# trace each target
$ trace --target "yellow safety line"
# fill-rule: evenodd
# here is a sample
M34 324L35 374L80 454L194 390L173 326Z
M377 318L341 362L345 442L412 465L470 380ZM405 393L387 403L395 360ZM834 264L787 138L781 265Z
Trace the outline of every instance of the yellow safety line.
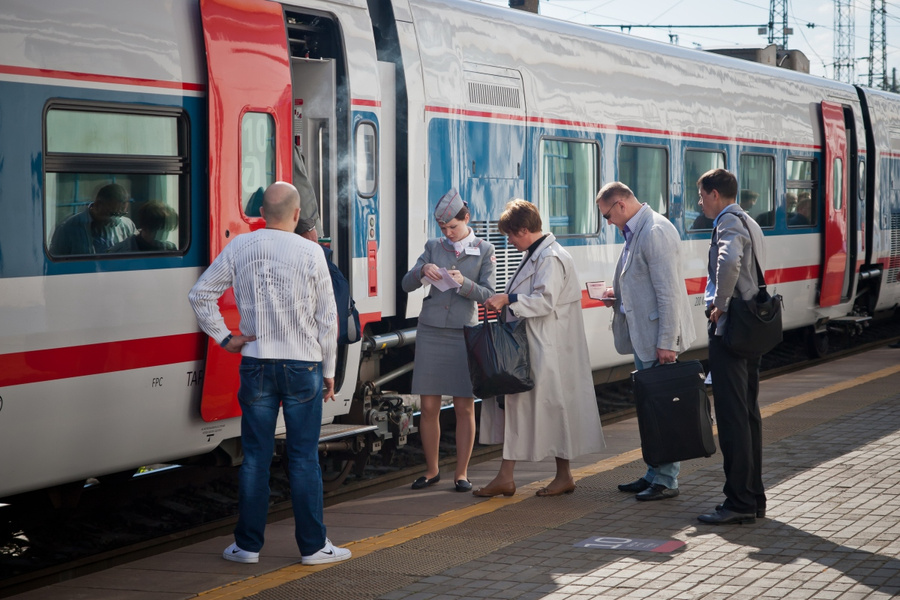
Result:
M546 486L552 478L519 487L513 497L498 497L476 503L464 508L457 509L378 535L344 544L353 551L352 559L361 557L376 551L395 546L466 521L471 518L492 512L506 506L520 502L532 496L532 492ZM205 600L239 600L258 593L305 577L313 573L332 567L337 563L313 566L303 566L298 563L262 575L251 577L197 594ZM828 395L864 384L900 372L900 364L823 388L779 401L761 409L761 413L764 418ZM642 451L638 448L572 471L573 477L577 480L616 468L642 458Z

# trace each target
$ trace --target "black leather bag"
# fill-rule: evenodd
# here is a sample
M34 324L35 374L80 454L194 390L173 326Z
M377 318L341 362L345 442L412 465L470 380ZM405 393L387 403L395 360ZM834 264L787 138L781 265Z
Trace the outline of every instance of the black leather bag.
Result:
M759 285L759 292L748 301L736 296L730 301L726 319L723 343L732 353L743 358L754 359L758 358L772 349L783 340L782 315L782 296L777 294L773 296L768 293L766 284L754 249L753 253ZM742 223L749 233L749 229L742 215L737 215ZM753 243L751 234L751 249Z
M701 363L696 360L670 363L632 372L632 382L644 461L653 466L713 455L716 450L713 434L710 402L705 390L705 377Z
M520 393L533 389L534 385L531 374L525 321L520 320L512 324L497 322L489 322L485 314L483 321L475 326L465 326L463 331L468 353L469 370L475 396L481 398Z
M780 295L771 296L762 285L760 291L750 301L735 297L730 301L723 341L726 347L734 354L744 358L753 359L758 358L772 349L782 341L782 299Z

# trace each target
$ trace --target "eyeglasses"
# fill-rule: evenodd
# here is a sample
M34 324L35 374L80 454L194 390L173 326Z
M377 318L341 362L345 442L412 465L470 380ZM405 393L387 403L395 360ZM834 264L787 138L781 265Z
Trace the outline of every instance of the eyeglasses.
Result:
M617 200L610 208L605 214L602 214L603 218L608 221L611 214L616 205L623 201L621 200Z
M91 207L95 215L102 218L114 218L128 216L128 205L133 201L129 200L123 205L114 207L106 206L99 209L97 203L92 203Z

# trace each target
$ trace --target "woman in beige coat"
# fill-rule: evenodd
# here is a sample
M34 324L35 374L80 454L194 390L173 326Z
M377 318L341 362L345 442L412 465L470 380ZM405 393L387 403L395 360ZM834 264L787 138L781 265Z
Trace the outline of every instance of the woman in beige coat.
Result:
M552 455L556 460L556 476L550 484L536 493L540 496L553 496L574 492L575 485L569 464L571 458L601 450L604 444L590 366L581 305L581 289L571 256L557 243L553 234L543 234L540 215L535 206L523 199L509 201L499 220L499 227L516 249L526 252L518 271L507 286L507 293L494 295L483 304L491 310L505 309L507 321L525 319L534 387L531 391L505 396L503 458L499 472L488 485L473 492L476 496L489 497L499 495L511 496L515 493L514 468L517 460L539 461ZM482 430L491 430L483 415Z

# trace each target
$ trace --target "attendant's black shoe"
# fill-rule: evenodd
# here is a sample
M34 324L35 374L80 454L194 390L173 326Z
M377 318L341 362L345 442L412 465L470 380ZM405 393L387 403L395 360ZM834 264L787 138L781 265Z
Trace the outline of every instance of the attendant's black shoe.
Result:
M455 482L455 490L458 492L464 492L471 491L473 486L469 481L464 479L460 479Z
M757 518L766 518L766 511L765 507L761 508L757 508L755 513ZM718 504L716 507L716 511L724 510L724 504Z
M430 486L440 481L440 472L434 477L429 479L425 476L419 477L411 486L412 489L422 489L426 487Z
M756 519L755 515L751 513L737 513L724 508L717 510L711 514L698 515L698 520L704 523L716 525L746 524L751 524L755 523Z
M625 484L620 484L617 486L620 491L630 493L637 493L642 492L650 487L652 484L643 478L641 478L633 482Z
M888 346L890 348L900 348L900 341L893 343Z
M648 488L641 492L635 495L635 499L641 501L654 501L677 497L680 493L677 488L673 489L668 488L660 484L651 484Z

